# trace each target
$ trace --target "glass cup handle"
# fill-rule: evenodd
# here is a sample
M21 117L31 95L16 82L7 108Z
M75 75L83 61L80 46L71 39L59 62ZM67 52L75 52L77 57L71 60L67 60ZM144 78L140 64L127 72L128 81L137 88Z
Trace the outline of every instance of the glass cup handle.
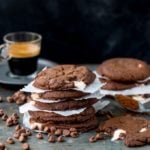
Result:
M7 60L8 58L8 53L6 48L6 44L1 44L0 47L0 63Z

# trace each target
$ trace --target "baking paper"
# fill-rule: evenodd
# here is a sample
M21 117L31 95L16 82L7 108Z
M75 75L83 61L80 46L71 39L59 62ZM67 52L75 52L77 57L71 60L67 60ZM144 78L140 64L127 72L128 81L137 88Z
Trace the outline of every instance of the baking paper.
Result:
M64 116L68 116L76 114L79 114L85 110L86 108L79 109L75 110L71 110L59 111L55 111L45 110L41 110L37 108L35 106L34 107L32 102L28 102L30 103L27 103L19 107L19 111L20 113L24 113L30 111L40 111L47 112L51 112Z
M103 109L104 108L110 104L110 101L104 100L106 101L99 101L93 105L94 108L96 112Z
M99 90L95 92L95 93L87 95L88 96L84 96L79 98L75 98L72 100L76 100L79 101L84 99L84 100L92 98L95 98L99 100L100 99L104 97L104 96L100 94ZM31 98L31 100L38 101L44 103L56 103L66 101L64 100L51 100L47 99L37 98L31 95L32 100Z
M116 94L125 95L135 95L146 94L150 94L150 85L140 85L140 86L128 89L124 90L117 91L113 90L108 90L100 89L100 93L103 95L118 95Z
M142 82L145 82L149 80L150 80L150 76L146 78L147 79L141 80L136 81L140 83Z
M23 122L24 126L30 129L32 129L31 125L30 124L30 115L27 111L25 114L24 112L23 118Z

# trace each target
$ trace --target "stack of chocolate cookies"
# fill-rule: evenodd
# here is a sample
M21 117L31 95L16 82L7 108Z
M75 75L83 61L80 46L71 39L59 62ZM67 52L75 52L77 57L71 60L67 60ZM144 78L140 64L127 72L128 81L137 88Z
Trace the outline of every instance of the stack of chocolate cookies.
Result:
M100 81L105 84L100 89L101 94L105 95L114 96L117 101L118 101L124 106L130 109L135 110L141 111L141 106L143 110L146 110L148 105L149 101L147 98L150 97L150 84L149 86L150 77L149 79L150 73L150 69L148 64L147 63L137 59L131 58L115 58L104 61L97 69L97 73L99 74ZM150 103L149 108L148 112L150 109Z
M100 95L99 92L100 84L99 80L94 73L87 68L83 66L71 65L59 65L52 68L47 68L38 73L34 81L21 90L22 91L31 93L31 101L25 104L20 107L20 112L24 114L23 123L28 127L32 129L42 130L53 127L53 126L59 129L66 129L75 128L79 132L85 132L96 127L97 125L97 120L95 116L95 110L93 106L97 102Z

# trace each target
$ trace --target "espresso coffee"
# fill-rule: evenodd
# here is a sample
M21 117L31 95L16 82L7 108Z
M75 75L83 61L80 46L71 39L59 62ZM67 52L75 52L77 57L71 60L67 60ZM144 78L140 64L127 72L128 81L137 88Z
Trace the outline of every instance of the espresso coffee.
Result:
M37 70L37 61L40 51L40 46L39 46L36 44L34 44L26 42L17 42L15 43L10 45L8 51L9 57L8 64L10 68L10 70L13 74L18 75L29 75L33 73Z

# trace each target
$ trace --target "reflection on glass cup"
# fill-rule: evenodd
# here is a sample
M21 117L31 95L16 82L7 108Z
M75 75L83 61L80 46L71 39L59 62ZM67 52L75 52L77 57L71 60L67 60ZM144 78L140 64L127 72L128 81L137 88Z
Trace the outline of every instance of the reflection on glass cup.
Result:
M34 73L37 69L37 60L40 53L41 45L41 40L42 38L40 34L29 32L18 32L14 33L9 33L4 36L3 39L5 43L6 44L1 45L1 59L7 59L9 68L12 74L17 75L25 76L26 75L30 75Z

